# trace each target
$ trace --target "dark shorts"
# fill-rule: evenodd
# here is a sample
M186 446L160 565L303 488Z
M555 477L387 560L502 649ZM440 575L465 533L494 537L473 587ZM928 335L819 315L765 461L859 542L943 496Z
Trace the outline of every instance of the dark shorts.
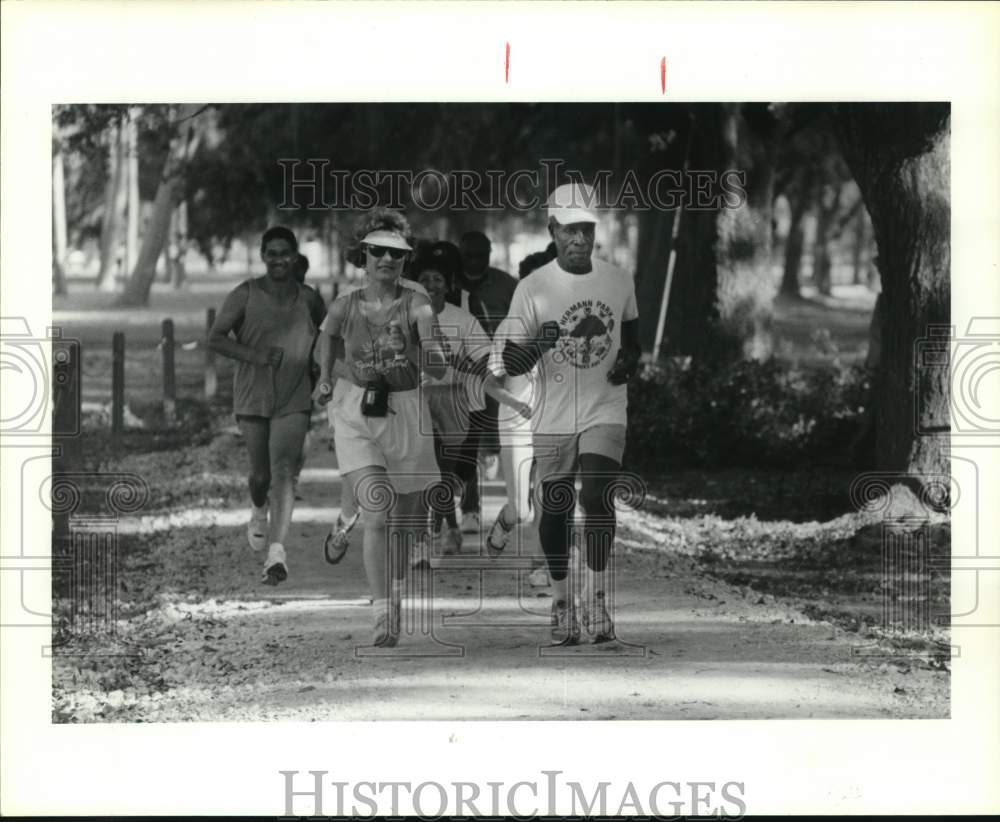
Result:
M533 438L533 451L536 464L536 477L539 482L557 478L576 475L580 454L596 454L610 458L621 465L626 442L626 425L600 424L590 427L579 433L559 434L544 434L534 433Z

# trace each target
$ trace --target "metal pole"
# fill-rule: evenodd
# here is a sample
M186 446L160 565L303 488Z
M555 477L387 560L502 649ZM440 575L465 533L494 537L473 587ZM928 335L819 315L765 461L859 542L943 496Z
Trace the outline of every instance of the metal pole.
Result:
M676 247L683 210L683 201L675 212L671 232L671 243L667 266L666 279L663 293L652 355L652 363L659 362L660 351L664 334L671 289L676 260ZM683 173L685 178L689 167L690 156L695 128L694 116L689 114L690 121L683 166Z
M652 355L652 362L656 364L659 360L661 346L664 334L668 307L676 259L676 245L683 208L679 207L675 212L671 234L671 246L668 261L665 284L662 298L655 339Z

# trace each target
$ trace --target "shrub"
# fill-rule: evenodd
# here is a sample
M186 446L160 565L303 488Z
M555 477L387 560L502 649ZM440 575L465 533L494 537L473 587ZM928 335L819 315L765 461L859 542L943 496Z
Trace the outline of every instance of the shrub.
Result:
M794 367L773 359L764 362L740 361L722 365L695 362L688 367L672 364L665 367L649 367L629 386L629 437L625 460L629 469L657 473L677 465L712 467L792 467L826 462L843 456L860 423L871 385L864 370L835 363L826 366Z

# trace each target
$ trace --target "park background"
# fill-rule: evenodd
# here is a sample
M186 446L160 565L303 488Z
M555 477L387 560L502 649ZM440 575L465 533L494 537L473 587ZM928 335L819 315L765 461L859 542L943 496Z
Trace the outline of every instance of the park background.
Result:
M606 97L660 97L656 65L665 43L671 57L673 99L806 99L952 99L955 106L954 157L956 269L955 320L960 326L995 302L992 282L979 277L993 262L995 243L978 230L984 215L996 215L986 191L995 190L995 94L984 78L995 75L995 30L982 6L941 6L916 14L873 4L849 14L827 7L731 7L723 24L715 8L686 4L643 14L636 28L637 8L581 7L573 19L562 18L562 38L553 38L537 18L555 15L537 6L516 23L480 9L415 5L380 15L401 57L416 71L399 73L400 61L365 62L367 17L324 12L281 19L231 15L225 36L173 10L156 18L156 37L142 37L152 15L63 11L43 18L44 24L6 27L7 59L29 70L9 75L8 96L26 117L16 123L22 157L9 229L36 241L28 246L6 243L9 274L23 286L31 252L48 246L49 195L47 190L50 101L141 98L155 88L162 99L197 97L284 99L290 73L272 74L270 64L245 60L247 49L274 43L274 35L308 45L289 55L289 68L316 99L326 99L354 65L370 66L351 91L375 100L388 88L393 99L426 99L428 87L449 89L461 81L464 97L558 99L569 86L573 96L590 96L603 87L604 64L589 67L575 56L580 37L599 36L620 69ZM815 808L926 808L986 807L989 763L996 753L981 729L992 726L995 672L986 631L962 631L951 723L690 723L670 726L680 743L661 749L661 757L624 758L621 773L711 772L721 779L737 773L754 787L754 808L804 811ZM230 725L154 726L130 735L132 754L113 767L116 808L254 809L275 806L272 771L297 750L311 762L329 762L330 724L257 726L239 737ZM80 767L81 748L64 751L60 727L47 728L49 662L38 657L33 631L9 634L8 652L17 651L18 715L32 726L29 733L7 738L24 756L10 800L64 810L88 806L107 808L107 762L124 738L120 725L76 730L90 767ZM358 738L358 766L344 765L357 779L369 762L411 762L406 746L394 760L385 746L389 740L428 746L433 770L449 769L447 753L461 750L464 763L483 763L476 774L523 773L527 756L491 756L509 725L389 723L382 732L369 725ZM614 739L640 751L658 742L666 726L642 723L630 726L521 726L525 738ZM45 327L50 304L46 289L7 288L8 308L27 313L35 329ZM446 59L436 60L412 34L415 24L445 17L452 47ZM164 796L148 780L150 760L180 772L179 762L190 762L188 790ZM47 794L29 777L62 765L73 797ZM504 88L498 32L517 29L512 86ZM133 44L143 42L144 72L122 70L134 62ZM211 61L175 59L180 41L189 55L217 55ZM968 551L969 517L959 516L960 538ZM989 451L970 452L979 466L989 465ZM272 756L263 756L252 740L267 739ZM53 28L64 30L61 39L38 35ZM335 29L339 49L323 49ZM578 760L590 757L591 746L580 744ZM517 58L532 57L530 76ZM452 70L456 59L466 68L458 78ZM222 769L223 780L199 778ZM968 511L966 494L955 515Z
M767 608L786 601L812 619L826 620L877 648L905 648L904 666L947 674L948 572L929 557L949 550L948 473L939 443L947 424L947 390L940 370L919 376L912 354L948 316L948 104L646 104L336 104L68 105L53 107L53 319L63 336L79 341L81 432L62 467L133 472L148 479L142 512L151 516L241 504L241 457L230 415L232 363L212 357L205 347L206 317L240 280L264 273L257 247L264 228L279 223L293 227L311 264L307 281L329 299L364 276L346 260L358 211L312 207L308 191L288 189L290 160L300 181L309 159L339 170L471 171L538 174L537 201L545 202L546 158L589 181L608 174L607 205L598 228L596 254L635 274L645 366L630 386L629 439L624 465L646 489L643 511L624 517L622 543L688 559L707 577L736 586L744 599ZM125 612L138 615L169 598L237 590L242 583L207 563L197 522L180 517L178 532L148 540L123 535ZM484 230L493 242L492 264L516 275L520 260L548 244L543 207L526 212L456 208L450 197L437 211L402 203L418 239L456 241L467 230ZM743 173L745 200L736 208L645 208L624 190L646 192L650 177L663 170ZM78 718L78 706L65 693L57 699L57 717ZM55 627L60 639L75 639L71 609ZM120 397L113 403L113 332L117 336ZM123 673L103 671L105 692L122 691ZM101 505L101 489L84 489L83 508Z
M501 171L508 176L524 168L542 177L540 159L554 158L586 179L609 173L611 199L627 206L608 211L599 229L597 254L634 273L641 312L642 343L653 366L646 374L669 384L641 401L658 418L657 396L671 394L675 427L654 452L640 449L653 466L672 454L661 449L694 445L701 452L682 456L706 463L739 459L754 465L823 459L842 450L862 414L868 385L858 367L868 354L872 310L880 284L875 237L868 209L838 145L833 109L824 106L622 104L66 106L54 110L53 171L53 306L56 318L82 329L95 327L93 309L135 325L167 315L190 344L200 335L205 302L217 302L240 279L263 272L257 251L258 236L268 224L287 223L297 230L311 265L309 279L327 298L362 275L344 259L356 213L344 209L286 208L288 159L301 161L293 173L301 178L306 161L317 158L349 173L360 169ZM543 208L524 213L447 208L407 210L418 237L456 240L467 229L485 230L493 242L493 264L515 275L520 260L547 245ZM713 211L642 208L622 187L645 191L651 176L665 169L677 172L741 170L749 200L741 209ZM110 399L109 336L87 333L87 403ZM128 373L132 407L150 398L155 372L147 368ZM192 344L178 352L182 396L189 391L200 352ZM129 336L130 363L139 364L151 338L140 331ZM755 407L733 409L733 396L752 388ZM873 439L867 439L854 456L864 464L874 462ZM700 415L711 439L684 426ZM734 421L740 430L726 439L716 422ZM678 365L700 386L678 385ZM833 386L818 375L821 366L834 366ZM947 281L947 271L937 274L937 299ZM661 319L669 270L669 308Z

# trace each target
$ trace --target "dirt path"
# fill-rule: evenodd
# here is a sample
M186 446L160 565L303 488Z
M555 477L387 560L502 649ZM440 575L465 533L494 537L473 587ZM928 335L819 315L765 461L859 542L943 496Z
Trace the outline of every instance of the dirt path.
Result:
M262 557L245 545L242 508L230 508L216 526L199 520L197 512L172 518L140 517L125 524L124 530L160 533L155 568L188 574L205 596L162 595L157 608L119 623L117 650L130 649L131 656L56 656L53 672L56 721L171 721L437 719L703 719L948 717L949 678L946 672L927 670L901 659L851 656L859 636L810 619L777 601L704 577L692 561L654 544L638 515L625 513L617 546L617 643L555 650L547 645L549 590L529 587L526 571L479 556L480 539L467 534L463 554L446 567L411 575L404 636L395 650L371 649L371 617L358 540L338 567L325 564L321 549L326 517L340 495L334 457L317 438L309 458L289 548L290 579L275 590L257 583ZM483 520L488 525L502 501L502 483L488 485Z

